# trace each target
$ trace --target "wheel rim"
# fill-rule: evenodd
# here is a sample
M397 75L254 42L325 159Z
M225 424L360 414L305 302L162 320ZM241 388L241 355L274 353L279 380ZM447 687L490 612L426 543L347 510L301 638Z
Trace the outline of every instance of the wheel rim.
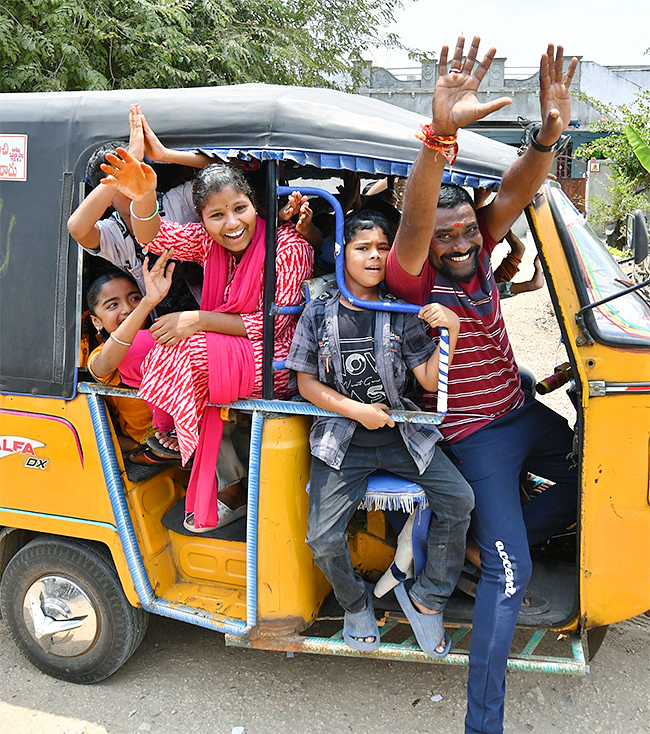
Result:
M86 652L94 645L98 632L98 617L94 606L88 595L75 582L63 576L49 575L40 578L32 584L25 595L23 603L23 616L27 630L38 645L47 652L62 657L74 657Z

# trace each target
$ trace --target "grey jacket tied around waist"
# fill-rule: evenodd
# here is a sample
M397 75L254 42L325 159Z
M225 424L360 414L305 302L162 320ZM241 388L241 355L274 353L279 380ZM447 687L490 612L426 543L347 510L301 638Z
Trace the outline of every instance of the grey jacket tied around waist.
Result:
M403 395L407 388L408 368L401 354L401 343L409 314L377 311L375 321L375 354L378 373L383 383L389 405L393 410L418 410L418 406ZM323 294L308 304L301 319L309 319L318 352L318 379L341 394L351 398L343 386L341 368L341 351L338 321L340 295L338 291ZM312 454L334 469L340 468L358 423L344 416L320 417L314 419L310 434L310 443ZM434 425L411 423L398 423L399 431L421 475L433 458L436 444L442 435ZM301 354L315 345L300 344L301 331L299 327L286 365L296 371L313 372L311 368L301 369ZM381 290L380 300L396 302L395 298Z

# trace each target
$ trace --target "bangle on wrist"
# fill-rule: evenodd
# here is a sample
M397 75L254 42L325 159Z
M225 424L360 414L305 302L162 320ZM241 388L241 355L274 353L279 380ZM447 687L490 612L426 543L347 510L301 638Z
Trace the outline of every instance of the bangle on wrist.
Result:
M560 142L562 138L562 136L551 145L544 145L538 142L537 137L538 132L541 130L541 125L537 124L532 130L530 136L529 143L531 147L539 152L545 153L557 151Z
M148 221L153 219L159 212L159 205L157 200L156 202L156 207L154 211L150 216L146 217L141 217L134 214L133 209L133 202L132 200L129 207L130 215L131 217L139 221Z
M122 341L115 336L112 332L109 336L109 338L113 339L115 342L123 346L129 347L133 344Z

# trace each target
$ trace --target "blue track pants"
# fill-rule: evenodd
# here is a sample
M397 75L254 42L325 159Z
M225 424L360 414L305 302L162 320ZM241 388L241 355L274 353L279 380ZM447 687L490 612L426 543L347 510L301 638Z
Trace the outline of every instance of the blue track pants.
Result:
M456 443L445 446L445 450L474 490L475 504L471 525L471 534L480 547L482 569L474 612L470 656L466 734L502 734L503 724L506 664L522 599L531 573L530 544L541 543L576 521L579 472L569 457L573 433L564 419L529 395L524 405ZM557 483L522 508L519 491L519 477L523 468Z

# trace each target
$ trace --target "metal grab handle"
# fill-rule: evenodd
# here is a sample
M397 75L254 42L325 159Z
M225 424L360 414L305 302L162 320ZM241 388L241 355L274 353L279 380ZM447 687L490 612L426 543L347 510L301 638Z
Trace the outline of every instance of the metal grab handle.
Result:
M335 217L335 267L337 286L345 299L353 305L364 309L402 313L419 313L421 306L410 304L362 300L354 297L346 287L344 272L344 258L339 256L343 251L344 214L341 205L334 195L322 189L311 187L303 187L298 189L286 186L278 186L278 196L290 196L295 190L299 190L301 194L319 196L327 200L333 206ZM439 370L437 412L446 415L448 403L449 340L448 330L442 326L439 330L440 335L439 344L440 353Z

